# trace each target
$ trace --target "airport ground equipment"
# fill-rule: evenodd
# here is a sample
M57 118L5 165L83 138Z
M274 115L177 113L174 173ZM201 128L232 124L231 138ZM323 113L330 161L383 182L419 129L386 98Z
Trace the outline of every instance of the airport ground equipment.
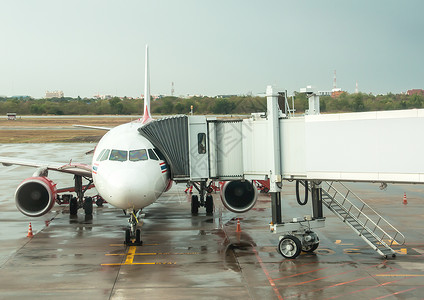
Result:
M295 257L299 254L295 249L300 242L301 248L308 249L314 248L318 240L311 232L316 224L324 225L323 204L327 207L382 256L394 255L391 245L404 243L404 237L385 220L363 202L356 203L359 199L350 191L340 191L340 182L376 182L385 185L389 183L424 183L424 162L421 158L424 148L424 140L418 134L424 131L424 109L336 114L320 114L319 96L309 93L309 109L305 115L294 117L294 109L290 109L285 92L279 94L273 87L267 86L267 111L262 113L254 113L247 119L222 119L183 115L155 120L138 129L164 156L169 165L172 179L177 182L194 182L199 190L200 199L192 198L200 207L206 203L204 198L207 193L210 180L227 181L221 190L221 199L226 207L233 212L242 213L252 208L256 202L257 192L253 181L269 181L274 232L286 231L286 238L281 238L278 249L287 249L286 257ZM284 222L281 207L281 191L285 180L297 180L305 185L311 196L312 210L311 220L296 220L300 225L291 228L293 221Z

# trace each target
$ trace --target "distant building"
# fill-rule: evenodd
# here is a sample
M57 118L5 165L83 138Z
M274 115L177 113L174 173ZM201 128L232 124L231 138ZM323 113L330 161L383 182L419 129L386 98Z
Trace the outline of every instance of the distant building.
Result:
M109 94L103 95L101 95L97 94L99 95L94 95L93 98L95 99L99 99L103 100L112 99L113 97L113 96Z
M64 96L64 95L63 91L46 91L45 96L46 99L55 98L63 98Z
M322 96L331 96L332 92L330 91L319 91L318 90L317 95Z
M422 89L411 89L413 90L409 90L407 91L407 95L419 95L424 96L424 90Z
M331 93L331 97L333 98L337 98L338 97L343 93L345 93L345 91L342 91L341 88L333 88Z
M10 120L16 120L17 114L15 113L7 113L7 119Z

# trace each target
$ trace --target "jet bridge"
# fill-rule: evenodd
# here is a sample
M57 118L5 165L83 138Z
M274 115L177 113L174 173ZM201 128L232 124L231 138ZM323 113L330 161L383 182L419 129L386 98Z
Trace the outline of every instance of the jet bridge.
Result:
M252 114L251 118L225 120L200 116L178 116L152 121L139 129L140 133L146 137L162 152L170 166L171 178L176 181L205 182L209 179L242 183L251 180L269 180L272 203L272 216L271 231L278 232L282 229L293 234L280 238L279 250L286 257L297 257L299 244L304 251L314 249L318 242L317 236L311 234L313 227L322 227L325 221L322 212L323 204L348 224L363 238L381 255L395 254L390 247L394 242L402 244L403 238L398 231L380 227L386 220L374 219L375 212L365 212L363 204L353 203L349 209L345 205L346 201L339 201L336 196L343 193L334 187L333 182L352 181L391 183L424 183L424 162L421 158L424 148L424 142L418 134L424 130L424 109L393 111L335 114L319 114L319 96L311 95L309 99L310 108L306 115L294 118L286 101L281 103L281 95L268 85L267 92L267 112ZM280 194L283 180L300 180L312 194L313 215L309 219L293 222L282 222ZM377 247L383 240L387 241L388 251ZM323 190L323 185L330 186L328 191ZM240 208L232 211L241 212L246 210ZM358 213L352 216L352 207ZM379 229L383 236L376 234ZM252 208L251 202L246 208Z

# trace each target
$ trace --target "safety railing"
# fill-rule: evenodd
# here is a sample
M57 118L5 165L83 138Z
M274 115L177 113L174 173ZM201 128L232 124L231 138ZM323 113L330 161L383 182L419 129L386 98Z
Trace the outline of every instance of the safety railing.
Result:
M343 217L346 220L349 216L355 219L356 222L362 226L360 234L365 230L372 233L377 239L391 247L393 245L402 245L405 243L405 239L404 235L366 203L357 195L341 182L331 181L333 182L322 182L323 195L327 194L327 198L330 201L325 203L329 206L334 202L346 212Z

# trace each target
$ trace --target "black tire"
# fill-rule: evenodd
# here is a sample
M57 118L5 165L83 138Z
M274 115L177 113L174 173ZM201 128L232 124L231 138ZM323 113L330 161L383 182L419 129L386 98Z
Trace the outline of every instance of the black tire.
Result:
M315 243L317 244L309 245L302 245L302 251L307 253L311 253L315 251L318 248L319 244L319 243Z
M192 214L196 215L198 214L199 204L198 196L196 195L192 195L191 200L191 212Z
M207 215L212 215L213 213L214 206L213 199L212 195L207 195L206 198L205 202L206 212Z
M131 242L130 229L126 229L125 234L125 244L130 244Z
M83 206L85 213L85 215L92 215L93 211L93 205L92 198L90 197L85 197L84 200Z
M137 245L141 245L141 231L142 230L138 229L136 231L136 243Z
M278 251L282 256L286 258L293 259L297 257L300 254L302 247L300 240L296 237L291 235L287 235L282 238L279 242L278 247Z
M74 216L77 215L78 211L78 202L76 197L72 197L70 200L69 207L70 215Z
M102 207L103 205L103 200L100 196L98 199L97 197L96 203L97 207Z

